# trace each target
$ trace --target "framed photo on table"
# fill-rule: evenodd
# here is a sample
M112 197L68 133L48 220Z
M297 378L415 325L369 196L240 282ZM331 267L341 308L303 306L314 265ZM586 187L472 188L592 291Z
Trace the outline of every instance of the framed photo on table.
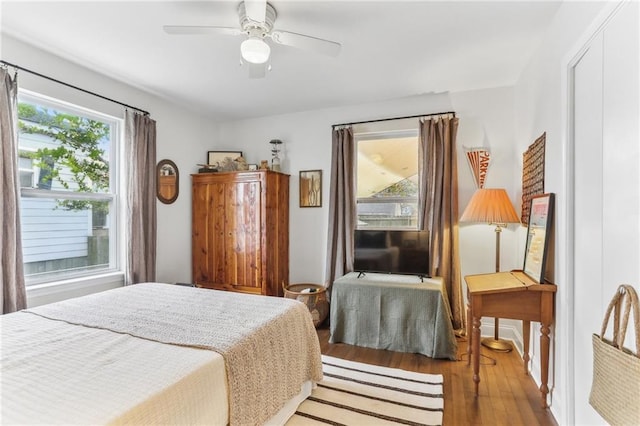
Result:
M554 193L548 193L532 197L530 203L528 227L523 270L525 274L539 283L543 283L548 246L551 238L551 226L553 221L554 203Z

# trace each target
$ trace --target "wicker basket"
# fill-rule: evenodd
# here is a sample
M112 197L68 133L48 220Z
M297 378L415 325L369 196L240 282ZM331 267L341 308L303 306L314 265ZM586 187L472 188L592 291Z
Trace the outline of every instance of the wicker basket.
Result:
M327 298L326 289L323 285L300 283L302 284L292 284L287 287L283 286L285 298L295 299L306 305L312 317L313 323L316 328L326 319L329 311L329 304Z
M593 356L593 378L589 402L600 415L611 425L637 425L640 420L640 302L633 286L624 284L619 286L607 309L602 325L600 335L592 334ZM632 327L635 337L635 352L624 347L625 335L631 314L633 318ZM613 341L604 337L612 315Z

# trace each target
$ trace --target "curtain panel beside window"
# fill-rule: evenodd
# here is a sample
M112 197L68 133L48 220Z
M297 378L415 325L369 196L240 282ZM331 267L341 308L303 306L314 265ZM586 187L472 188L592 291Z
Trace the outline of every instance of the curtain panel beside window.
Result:
M458 230L458 190L456 140L458 124L458 118L446 115L420 120L419 155L421 159L419 171L419 206L419 220L420 228L430 230L430 275L442 277L451 310L453 326L455 330L464 330L466 326L460 268Z
M330 287L334 280L353 270L354 235L356 215L355 176L355 146L352 127L332 129L332 154L331 177L329 204L329 220L327 250L326 287Z
M0 239L1 268L0 277L2 288L2 314L13 312L26 308L26 294L22 256L22 247L20 231L19 196L17 133L17 93L18 89L16 77L12 78L6 68L0 67L0 152L2 163L0 174L0 222L1 226Z
M156 122L149 117L127 109L125 117L125 150L128 180L127 191L127 246L126 285L131 284L155 281L157 229L156 202L155 196L156 180L155 170L156 160Z

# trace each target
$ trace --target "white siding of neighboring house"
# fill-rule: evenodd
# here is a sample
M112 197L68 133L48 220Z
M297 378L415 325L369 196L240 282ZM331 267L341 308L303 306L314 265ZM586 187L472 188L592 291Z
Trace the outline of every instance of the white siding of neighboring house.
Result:
M78 257L84 257L88 255L89 215L89 211L68 211L58 207L55 200L47 199L23 199L21 207L23 254L25 263L40 261Z
M79 257L86 257L88 253L88 238L91 234L91 210L75 211L70 211L57 206L56 200L37 198L21 198L21 219L24 263ZM45 146L54 147L55 143L47 136L36 134L20 134L21 148L36 150ZM54 180L52 184L52 190L63 190L62 186ZM34 186L37 186L39 170L34 167Z

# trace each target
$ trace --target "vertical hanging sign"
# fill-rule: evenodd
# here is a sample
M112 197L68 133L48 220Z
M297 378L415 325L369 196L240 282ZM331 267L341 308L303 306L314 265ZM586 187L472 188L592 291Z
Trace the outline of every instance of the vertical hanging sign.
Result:
M484 184L490 161L490 153L488 148L481 147L467 148L465 146L466 157L472 173L477 189L483 188Z
M530 210L529 212L531 199L536 196L544 193L545 146L546 142L546 132L545 132L533 142L523 154L522 192L522 207L521 222L526 225L529 221Z

